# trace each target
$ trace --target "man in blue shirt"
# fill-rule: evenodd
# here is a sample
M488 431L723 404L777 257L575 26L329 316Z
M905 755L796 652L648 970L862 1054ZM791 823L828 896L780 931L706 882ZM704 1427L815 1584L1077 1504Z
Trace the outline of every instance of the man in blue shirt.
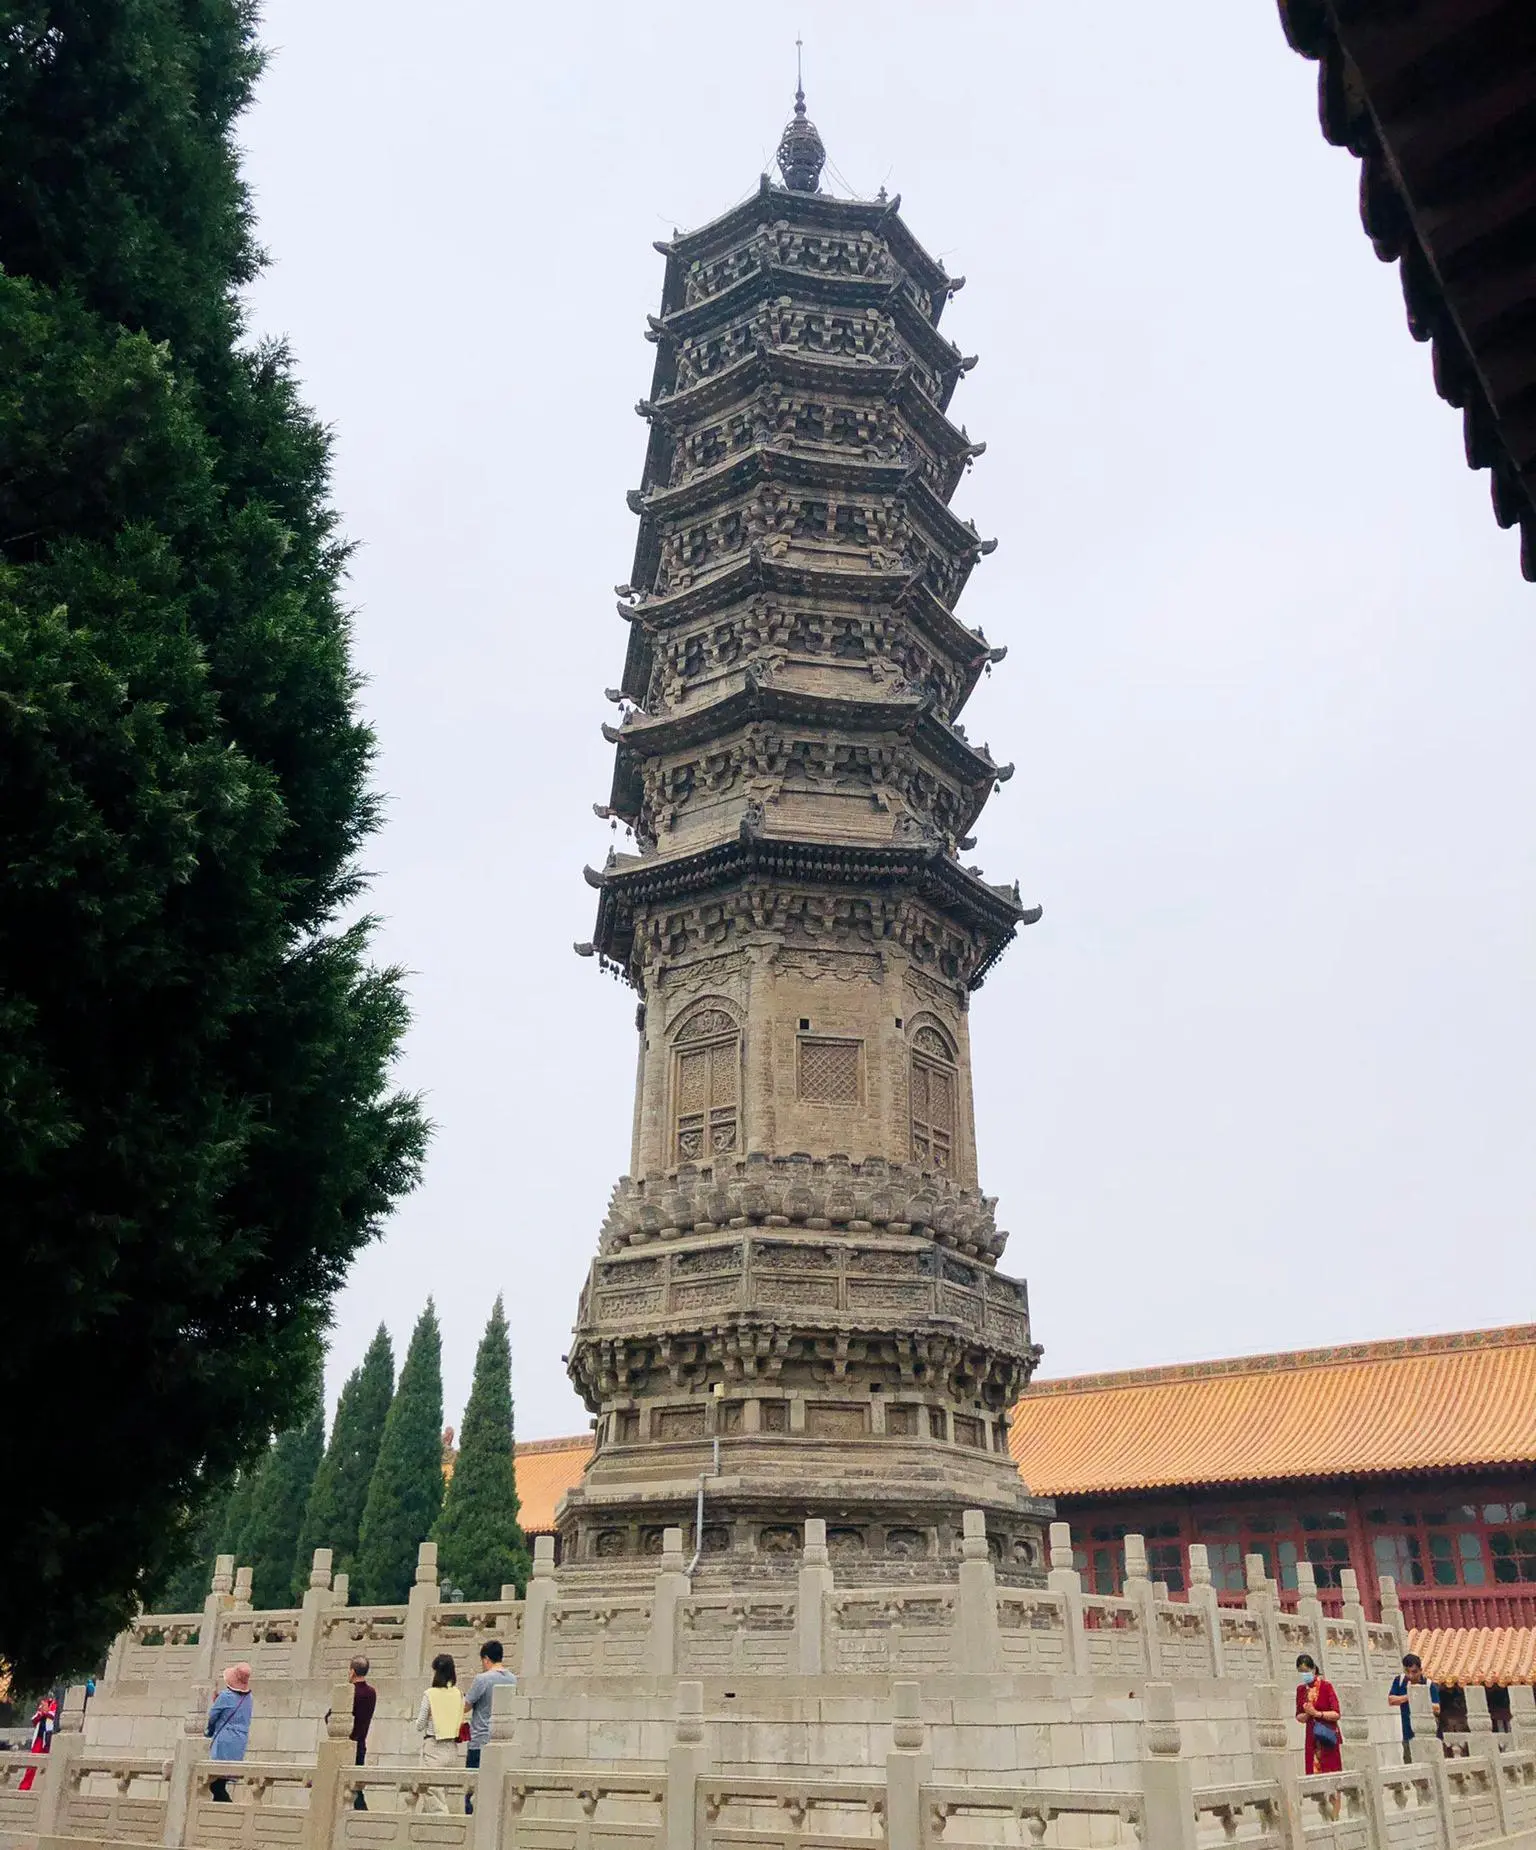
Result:
M1410 1711L1409 1685L1416 1683L1424 1683L1425 1679L1421 1660L1417 1654L1409 1653L1402 1658L1402 1672L1393 1680L1389 1694L1389 1704L1398 1709L1401 1720L1403 1760L1406 1765L1412 1761L1411 1744L1414 1737ZM1438 1727L1441 1693L1438 1685L1429 1683L1429 1697Z

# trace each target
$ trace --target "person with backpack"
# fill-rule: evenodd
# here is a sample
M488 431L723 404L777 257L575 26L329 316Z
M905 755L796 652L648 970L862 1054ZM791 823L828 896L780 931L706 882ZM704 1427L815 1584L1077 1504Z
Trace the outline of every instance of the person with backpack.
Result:
M224 1670L224 1688L218 1692L209 1710L205 1731L210 1740L210 1757L216 1761L243 1762L247 1749L253 1704L251 1691L252 1669L249 1663L238 1663ZM210 1796L216 1802L232 1802L226 1777L210 1780Z

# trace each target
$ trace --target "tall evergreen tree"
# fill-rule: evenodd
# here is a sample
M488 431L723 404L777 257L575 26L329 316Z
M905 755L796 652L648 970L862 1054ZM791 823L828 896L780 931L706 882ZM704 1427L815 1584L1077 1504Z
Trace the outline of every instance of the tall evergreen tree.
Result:
M244 342L239 295L260 267L233 132L260 66L251 0L11 0L0 26L0 838L7 879L0 914L0 1184L8 1277L0 1302L0 1403L22 1405L46 1380L50 1415L12 1433L6 1471L27 1493L0 1529L0 1651L24 1685L88 1663L185 1551L210 1499L304 1408L310 1357L348 1263L417 1174L426 1131L415 1104L387 1086L406 1012L396 974L370 969L355 855L375 822L369 733L357 717L324 430L299 402L285 351ZM89 1469L57 1433L89 1434Z
M306 1420L277 1436L254 1484L251 1519L244 1538L244 1549L252 1571L252 1604L259 1610L288 1607L293 1590L297 1544L304 1513L324 1449L324 1411L319 1392Z
M207 1500L197 1530L189 1537L184 1562L150 1596L146 1607L150 1611L184 1613L200 1610L209 1595L216 1556L222 1551L229 1509L238 1487L232 1484L222 1493Z
M495 1598L504 1584L515 1581L521 1591L528 1578L531 1557L518 1519L519 1501L516 1487L510 1345L502 1298L498 1295L477 1353L471 1389L462 1425L457 1460L433 1534L439 1548L439 1575L473 1599Z
M384 1427L378 1458L369 1486L360 1533L358 1556L358 1599L363 1603L396 1603L406 1600L412 1583L419 1544L430 1537L443 1497L441 1339L434 1306L430 1298L413 1334Z
M306 1507L293 1572L299 1598L307 1582L313 1551L325 1546L333 1550L333 1572L354 1575L360 1527L370 1482L377 1459L394 1387L393 1351L387 1330L381 1323L359 1368L355 1369L342 1389L332 1432Z

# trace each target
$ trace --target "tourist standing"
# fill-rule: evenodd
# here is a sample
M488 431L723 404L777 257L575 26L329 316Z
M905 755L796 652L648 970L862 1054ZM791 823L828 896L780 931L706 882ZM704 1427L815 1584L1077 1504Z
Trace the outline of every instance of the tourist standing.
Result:
M57 1724L59 1706L56 1697L46 1693L39 1701L32 1718L33 1731L29 1751L32 1755L45 1755L49 1753ZM36 1768L27 1768L18 1786L19 1791L31 1791L36 1775Z
M1411 1744L1414 1737L1410 1709L1410 1685L1425 1683L1425 1677L1420 1656L1410 1652L1402 1657L1402 1671L1392 1682L1389 1694L1389 1704L1399 1710L1401 1722L1403 1760L1406 1765L1412 1761ZM1436 1719L1438 1733L1441 1697L1438 1685L1429 1683L1429 1698L1432 1711Z
M377 1703L377 1691L367 1680L370 1668L369 1659L363 1655L352 1658L349 1669L349 1681L353 1688L352 1726L350 1737L355 1746L355 1766L360 1768L366 1764L366 1749L369 1731ZM353 1810L367 1810L365 1795L360 1786L354 1796Z
M480 1653L481 1672L473 1679L466 1697L469 1719L469 1735L465 1766L470 1769L479 1768L482 1750L490 1741L494 1690L500 1685L516 1685L517 1677L503 1664L504 1650L501 1641L493 1638L483 1642ZM470 1793L465 1794L465 1813L472 1813L473 1805Z
M436 1768L458 1767L461 1763L459 1749L461 1734L466 1725L464 1700L456 1685L456 1667L452 1657L442 1653L432 1660L433 1683L424 1694L417 1719L417 1727L422 1736L421 1760L423 1767ZM447 1806L441 1789L429 1788L423 1793L423 1810L445 1813Z
M1304 1652L1296 1660L1300 1678L1296 1693L1296 1718L1306 1724L1305 1751L1305 1770L1307 1775L1342 1771L1340 1702L1333 1685L1320 1676L1314 1659Z
M240 1762L245 1758L252 1715L253 1701L251 1692L252 1670L250 1664L241 1662L224 1670L224 1688L218 1692L210 1708L204 1732L210 1739L210 1757L217 1762ZM210 1780L210 1795L215 1802L232 1802L226 1777Z

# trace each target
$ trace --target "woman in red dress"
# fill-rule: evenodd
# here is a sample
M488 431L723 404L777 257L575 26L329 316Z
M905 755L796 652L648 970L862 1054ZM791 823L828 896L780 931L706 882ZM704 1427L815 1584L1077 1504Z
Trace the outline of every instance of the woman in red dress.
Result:
M33 1736L29 1752L35 1755L44 1755L50 1751L53 1734L57 1724L58 1708L56 1700L50 1695L43 1695L33 1715ZM32 1788L36 1775L36 1769L29 1768L24 1773L18 1787L18 1791L28 1791Z
M1297 1669L1301 1678L1296 1691L1296 1718L1305 1723L1305 1770L1308 1775L1342 1771L1340 1713L1339 1699L1333 1684L1319 1675L1314 1658L1304 1653L1297 1657Z

